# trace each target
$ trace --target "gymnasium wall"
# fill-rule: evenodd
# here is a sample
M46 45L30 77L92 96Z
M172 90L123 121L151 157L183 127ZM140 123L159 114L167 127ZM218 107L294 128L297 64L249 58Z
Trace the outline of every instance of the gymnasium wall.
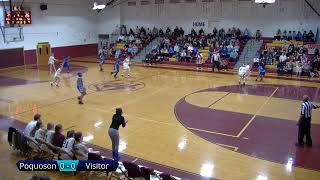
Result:
M32 25L24 25L23 32L24 30L24 41L20 42L3 43L2 33L0 37L0 49L13 48L24 48L25 52L25 60L26 64L32 64L36 63L36 46L38 42L50 42L53 52L60 58L64 55L69 55L72 57L77 57L91 55L95 55L97 51L97 44L98 40L97 29L97 21L96 12L92 11L92 2L85 0L25 0L24 7L30 8L32 15ZM39 7L41 3L47 3L48 7L47 11L41 11ZM0 21L3 25L3 17L0 16ZM0 4L0 12L3 8ZM15 1L14 3L19 4Z
M155 2L161 3L161 0L129 0L128 2L123 4L121 10L121 24L127 25L130 27L140 26L142 25L146 27L160 27L164 28L169 27L174 28L176 25L185 29L187 33L190 33L191 28L200 29L200 27L193 27L193 22L204 22L205 26L203 27L205 31L212 31L213 27L223 28L238 27L242 29L247 28L252 32L254 32L258 29L260 29L265 37L272 37L278 29L297 30L312 30L316 32L317 27L320 23L319 18L303 0L277 0L275 4L267 5L265 9L261 5L255 4L253 0L168 0L164 0L162 4L155 4ZM308 0L314 5L319 12L320 10L320 0Z

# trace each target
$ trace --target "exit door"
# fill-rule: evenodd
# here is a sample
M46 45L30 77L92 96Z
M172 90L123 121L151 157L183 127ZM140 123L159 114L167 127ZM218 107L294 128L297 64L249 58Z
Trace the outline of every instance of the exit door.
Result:
M43 43L38 43L37 46L37 64L40 65L46 65L48 64L48 60L51 54L51 47L49 43L47 42Z

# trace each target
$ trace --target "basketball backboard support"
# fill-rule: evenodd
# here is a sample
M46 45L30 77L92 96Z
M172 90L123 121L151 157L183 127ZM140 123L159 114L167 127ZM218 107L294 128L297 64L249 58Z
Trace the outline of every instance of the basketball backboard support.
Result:
M1 26L0 29L1 27L1 32L3 37L4 43L17 42L22 41L24 40L23 31L23 27L19 26L15 27Z

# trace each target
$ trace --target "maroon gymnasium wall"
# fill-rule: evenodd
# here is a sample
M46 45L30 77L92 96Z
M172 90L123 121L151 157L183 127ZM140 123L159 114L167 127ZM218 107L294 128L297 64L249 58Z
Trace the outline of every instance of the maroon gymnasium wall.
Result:
M0 49L0 68L5 68L19 66L23 66L24 64L24 55L23 48L13 48L11 49Z
M37 49L29 50L25 50L24 53L24 60L23 57L23 48L22 50L21 47L19 52L18 49L8 49L0 50L0 68L5 68L19 66L26 64L26 65L35 64L37 63L36 50ZM88 44L84 45L78 45L72 46L56 47L52 48L52 52L54 53L56 58L60 60L65 56L69 56L73 58L80 57L96 55L98 50L98 44Z

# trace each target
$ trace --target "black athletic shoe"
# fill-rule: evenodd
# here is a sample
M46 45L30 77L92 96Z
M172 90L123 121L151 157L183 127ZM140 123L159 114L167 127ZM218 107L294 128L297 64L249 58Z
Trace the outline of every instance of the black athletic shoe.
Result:
M297 147L301 147L300 148L304 147L304 144L295 143L296 148Z
M80 96L76 98L78 99L79 100L80 100Z
M77 102L80 104L85 104L81 101Z

